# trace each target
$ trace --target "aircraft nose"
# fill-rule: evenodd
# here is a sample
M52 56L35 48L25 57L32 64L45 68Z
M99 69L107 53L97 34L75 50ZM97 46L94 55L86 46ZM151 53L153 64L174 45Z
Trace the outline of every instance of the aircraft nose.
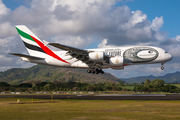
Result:
M173 59L171 58L173 58L171 54L167 53L166 55L166 59L169 61Z

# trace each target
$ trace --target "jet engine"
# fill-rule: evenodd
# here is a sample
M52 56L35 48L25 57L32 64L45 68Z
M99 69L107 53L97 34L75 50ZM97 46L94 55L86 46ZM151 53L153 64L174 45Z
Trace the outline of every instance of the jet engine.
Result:
M102 52L92 52L90 53L89 54L89 60L102 61L104 60L104 53Z
M123 65L124 61L124 58L120 56L116 56L118 57L113 57L109 59L109 64L112 65L117 65L118 66Z

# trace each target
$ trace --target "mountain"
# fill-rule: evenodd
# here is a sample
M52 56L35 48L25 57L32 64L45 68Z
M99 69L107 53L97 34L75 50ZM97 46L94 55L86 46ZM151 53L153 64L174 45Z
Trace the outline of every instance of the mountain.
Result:
M123 80L127 83L138 83L145 82L146 79L148 79L152 81L152 80L156 79L160 79L165 81L165 83L172 83L179 82L180 84L180 72L178 71L174 73L169 73L163 76L152 76L154 75L146 76L137 77L127 78L128 79L121 78L121 80Z
M111 81L118 82L124 82L118 78L115 77L109 73L101 74L91 74L87 73L85 69L81 69L65 68L57 67L42 65L35 65L35 66L28 68L16 68L10 69L6 71L2 72L0 72L0 81L8 82L8 83L12 84L16 84L24 82L28 82L35 83L39 81L47 81L52 82L56 81L65 82L71 82L69 81L78 82L94 83L105 82L113 82Z

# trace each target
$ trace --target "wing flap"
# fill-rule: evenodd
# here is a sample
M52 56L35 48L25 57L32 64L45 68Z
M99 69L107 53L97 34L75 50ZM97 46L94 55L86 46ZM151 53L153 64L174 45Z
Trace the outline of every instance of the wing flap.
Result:
M28 59L39 60L44 60L46 58L41 58L33 56L26 55L17 53L10 53L8 54L14 55L20 57L24 57Z

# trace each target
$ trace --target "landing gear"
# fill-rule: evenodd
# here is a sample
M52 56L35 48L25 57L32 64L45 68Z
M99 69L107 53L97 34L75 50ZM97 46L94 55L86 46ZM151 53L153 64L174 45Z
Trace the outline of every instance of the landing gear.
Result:
M163 63L161 63L162 67L161 65L161 70L165 70L164 69Z
M90 73L94 73L92 74L96 73L94 74L100 74L98 73L104 74L104 70L103 72L102 69L88 69L87 72Z
M161 70L164 70L164 67L162 65Z
M89 73L91 73L91 70L89 69L86 71Z

